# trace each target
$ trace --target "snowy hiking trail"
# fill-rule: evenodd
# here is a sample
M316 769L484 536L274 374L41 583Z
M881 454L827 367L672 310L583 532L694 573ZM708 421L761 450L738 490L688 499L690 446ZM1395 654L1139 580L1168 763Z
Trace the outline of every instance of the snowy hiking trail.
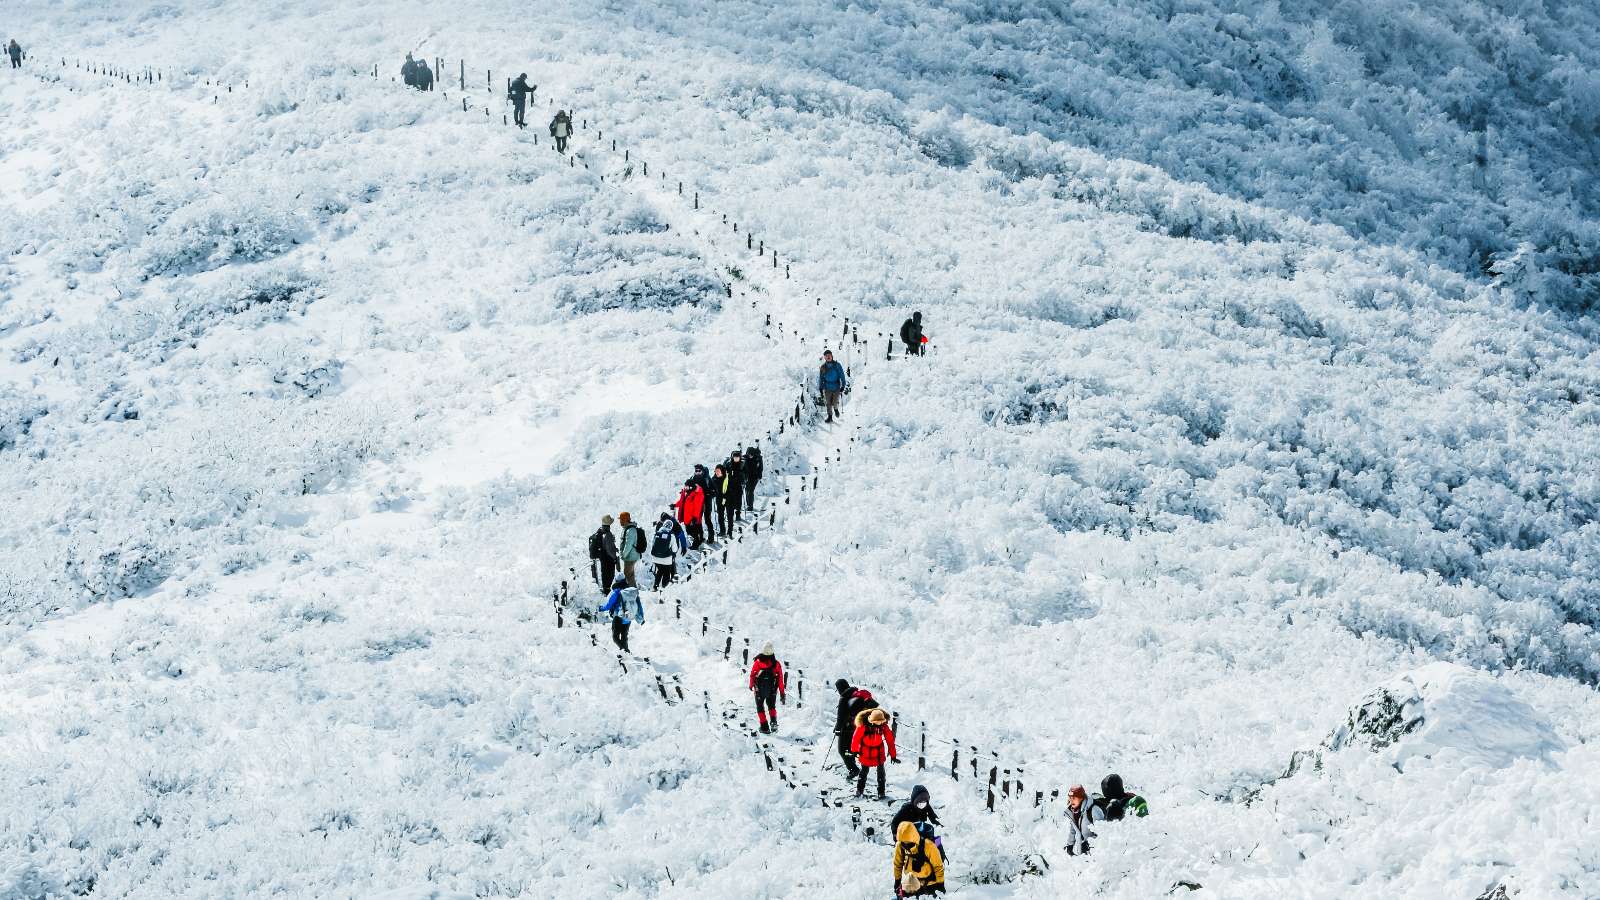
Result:
M766 758L768 770L774 772L783 783L808 789L816 787L814 775L821 775L824 766L833 767L828 761L833 754L830 725L824 722L818 724L816 734L808 735L799 746L758 740L752 748ZM763 328L775 341L781 336L801 346L811 343L813 347L818 343L840 349L841 360L851 368L853 396L859 402L863 385L859 382L859 374L873 354L867 351L870 341L858 345L851 341L840 343L838 335L829 336L837 327L843 334L849 331L841 324L844 320L832 309L827 314L827 334L812 334L809 342L799 328L774 316L782 316L783 312L767 312L758 306L762 300L778 300L784 293L785 285L781 281L770 287L768 295L751 300L751 308L764 317ZM825 430L827 438L819 437L823 430L808 431L812 437L807 440L799 472L781 475L780 480L785 486L785 505L792 496L805 504L807 494L816 492L818 473L830 463L838 460L843 447L828 448L827 444L842 444L846 446L855 439L842 436L848 417L838 426ZM866 834L873 835L873 823L876 819L880 826L877 836L882 841L881 822L887 819L889 810L875 810L869 806L863 814L861 805L849 795L850 786L822 787L816 789L825 804L830 803L836 808L852 807L852 827L861 827ZM749 696L743 693L743 703L725 691L719 691L718 705L722 707L720 717L710 707L710 692L702 690L708 714L724 728L744 732L754 738L757 733L748 715ZM654 686L647 683L644 688L647 694L655 690L665 694L667 680L672 683L674 693L681 685L678 675L686 668L680 663L662 663L658 658L653 666L647 663L646 668L665 677L666 681L658 680ZM802 423L811 424L820 417L806 400L802 398L802 405L796 407L795 414L787 419L789 425L797 429ZM811 713L825 718L830 714L827 678L820 683L814 682L812 695L815 699L819 690L825 695L820 703L813 698L817 708ZM889 796L903 799L911 780L930 780L925 776L916 776L891 790ZM702 571L714 566L714 561L727 558L725 551L703 557L698 568ZM774 495L755 521L766 519L780 508ZM672 199L650 189L651 181L643 181L644 191L666 206ZM809 307L801 303L801 308L790 312L813 313L821 318L820 301ZM714 660L716 647L708 655L701 648L692 648L691 663L705 655ZM908 746L902 753L909 759L914 759L915 749ZM739 300L750 297L742 287L736 292ZM707 679L712 684L720 684L727 680L712 676ZM788 731L793 734L795 717L790 715ZM679 230L687 229L698 235L699 230L683 225ZM740 243L736 237L727 237L736 247ZM717 668L714 661L709 665L698 667L705 669ZM640 665L636 662L628 671L637 671ZM623 183L627 184L627 170L624 168ZM716 216L714 210L703 210L706 214ZM764 273L764 267L751 267L756 271ZM660 623L664 618L657 616L651 620ZM816 766L810 762L821 754ZM707 237L705 247L712 248ZM736 542L744 541L742 533ZM591 633L591 644L597 642ZM796 758L799 762L790 762L790 757ZM741 669L736 660L734 669ZM800 700L796 695L796 709ZM820 735L822 741L814 740Z
M801 302L790 302L786 307L781 301L785 299L786 285L782 279L758 291L758 296L752 299L742 285L735 290L730 284L730 293L735 301L749 299L755 316L763 316L762 328L773 341L785 338L795 343L797 355L805 355L807 344L815 351L832 346L851 370L853 403L861 402L859 373L875 355L876 344L870 339L858 343L855 340L841 341L841 334L850 334L849 318L839 315L836 308L828 308L824 322L820 322L807 329L810 335L802 334L801 328L782 318L786 312L792 318L797 313L810 316L814 321L824 319L820 299L815 299L810 306L798 298ZM957 789L939 796L969 797L975 811L995 811L997 801L1003 812L1013 801L1025 808L1027 797L1024 792L1023 771L1019 766L1013 795L1011 768L1006 767L1002 779L1000 769L1001 759L989 753L981 753L976 747L951 746L951 742L935 737L928 753L930 768L944 773L948 780L954 765L942 768L940 759L933 757L943 747L952 750L962 772L971 769L964 782L951 780L950 786ZM842 451L855 439L841 436L837 425L827 439L818 437L807 440L800 472L782 475L788 496L798 498L804 504L807 493L816 491L818 473L830 463L842 459ZM802 761L792 764L783 756L782 746L764 745L758 740L755 749L767 758L770 771L774 771L783 783L808 789L816 786L810 779L794 782L796 770L802 774L834 766L827 761L834 755L832 740L807 741L796 747L790 745L792 754ZM610 155L612 186L622 186L624 190L637 190L657 202L658 208L671 209L674 198L682 202L685 198L654 187L668 179L659 170L653 179L641 175L648 170L648 162L629 158L626 149ZM736 222L726 231L714 221L719 214L714 209L704 205L699 211L701 218L712 218L710 227L699 221L678 224L679 233L688 232L700 237L702 248L726 254L728 251L714 242L714 237L720 235L724 243L731 244L735 254L741 249L751 252L751 238L747 235L740 241ZM852 806L852 825L860 827L868 835L875 835L880 841L884 839L880 825L888 819L888 810L882 810L880 816L867 806L864 813L853 797L853 786L822 787L817 790L825 803L832 803L837 808ZM724 691L721 701L725 704L719 723L748 733L752 738L758 734L748 713L749 694L730 695ZM663 679L643 685L646 693L666 692L667 683L679 684L677 677L688 668L680 661L664 665L659 658L651 657L654 666L649 667L653 675L659 673ZM791 416L787 421L797 427L804 420L821 428L820 416L806 399L801 400L805 408L795 408L799 418ZM893 785L889 796L902 798L909 792L910 783L920 780L933 781L928 772L909 775L903 784ZM725 551L701 557L698 568L701 572L727 556ZM591 167L582 147L575 145L569 158L569 168L581 159L586 170ZM902 757L914 765L919 747L903 746ZM878 332L876 336L887 343L891 351L898 349L887 332ZM604 157L609 154L603 144L589 149L589 154ZM750 272L768 276L766 265L752 264ZM766 519L770 512L777 511L776 497L758 519ZM817 689L831 686L831 679L820 679L821 684L813 683L813 698ZM826 696L818 705L824 718L830 713ZM987 782L980 776L979 759L984 769L993 769ZM831 726L825 724L821 728L821 737L831 737ZM910 721L901 724L901 734L910 735ZM1050 803L1038 807L1031 817L1037 817L1040 811L1049 811ZM598 639L591 633L591 642L605 647L604 638ZM770 310L759 305L769 301L778 304ZM582 576L574 571L575 586L583 581ZM1024 867L1024 872L1037 871L1031 862ZM709 647L709 656L714 659L718 647ZM668 591L683 589L688 579ZM889 353L890 360L901 359L897 352ZM1058 789L1048 792L1053 804ZM736 651L727 657L736 661L740 654ZM650 621L661 623L664 617L658 615ZM692 635L693 627L684 629L686 635ZM757 260L765 260L764 253L757 253ZM876 691L885 700L887 691ZM693 621L692 608L686 621ZM709 679L712 684L720 683L715 677ZM696 650L697 655L706 655L704 650ZM810 760L822 757L814 766ZM702 688L702 697L711 695ZM735 271L731 265L723 271ZM742 306L742 301L729 304ZM602 173L601 182L608 181ZM828 444L844 445L830 448ZM776 435L769 431L769 439ZM742 638L747 645L750 638ZM803 388L802 395L810 394ZM897 774L892 766L891 775ZM706 235L700 229L707 228Z

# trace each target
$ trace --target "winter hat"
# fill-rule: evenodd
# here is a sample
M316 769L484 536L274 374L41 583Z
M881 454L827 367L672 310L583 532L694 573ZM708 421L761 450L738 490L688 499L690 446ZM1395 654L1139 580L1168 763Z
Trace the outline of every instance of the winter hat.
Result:
M875 708L868 713L868 720L871 724L880 725L887 723L889 716L880 708Z
M696 485L692 478L688 479L684 482L684 487L688 488L692 488Z
M765 643L760 652L761 655L770 656L774 656L774 649L773 645L770 641Z
M615 577L613 583L613 587L626 587L628 584L626 576L620 574Z
M841 678L836 681L835 684L836 689L841 696L851 690L851 686L846 679Z
M922 317L921 311L918 311L913 313L913 320L920 321Z
M1102 795L1108 798L1115 799L1123 797L1125 793L1123 780L1120 775L1113 773L1106 776L1101 783Z
M619 520L623 525L627 525L631 523L631 516L629 512L624 511L619 513Z
M608 527L613 524L613 517L608 514L603 515L601 521L603 526Z
M1073 785L1068 792L1069 799L1076 798L1083 800L1087 800L1087 794L1085 788L1081 785Z

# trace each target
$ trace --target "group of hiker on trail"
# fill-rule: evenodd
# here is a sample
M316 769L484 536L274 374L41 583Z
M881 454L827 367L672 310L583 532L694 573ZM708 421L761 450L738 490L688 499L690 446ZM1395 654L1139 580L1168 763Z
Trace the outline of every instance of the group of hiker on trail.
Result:
M537 85L529 85L527 73L521 73L508 84L507 96L513 108L513 124L520 129L526 129L526 110L529 99L537 90ZM558 110L548 126L549 133L555 142L555 147L558 152L564 153L573 130L570 114L564 110Z
M646 535L646 529L633 521L630 512L620 512L616 521L609 514L602 516L600 528L589 537L590 572L600 590L607 591L607 603L599 611L613 615L613 640L626 652L627 625L642 620L642 612L636 619L620 592L628 589L637 594L636 566L645 559L653 566L653 589L660 590L677 579L677 558L732 535L735 522L742 521L744 512L753 509L756 489L764 474L764 463L760 449L752 445L744 450L734 449L727 459L708 473L704 464L696 464L669 508L661 513ZM613 522L621 522L621 535L612 533Z
M536 93L537 85L529 85L527 73L521 73L508 83L507 98L512 106L514 124L520 129L526 129L526 111L530 97ZM408 52L401 68L402 81L408 86L425 91L434 90L435 73L426 60L417 60ZM558 110L548 127L558 152L565 153L573 130L571 116L566 110Z
M424 91L433 91L435 76L432 69L425 60L414 60L412 53L407 53L406 59L401 68L402 81L405 85Z
M841 678L834 683L839 696L834 729L839 755L844 764L847 778L856 781L856 798L863 796L869 772L875 768L879 800L886 799L884 761L899 763L892 720L869 691ZM895 838L894 865L896 895L902 897L943 893L945 849L941 837L935 834L934 826L942 826L925 785L915 785L908 800L890 821L889 832ZM1069 855L1087 854L1090 850L1089 838L1097 837L1093 824L1149 815L1148 803L1142 796L1126 790L1121 776L1113 773L1102 779L1100 792L1091 798L1080 784L1069 788L1066 817ZM756 684L757 670L752 667L752 686ZM770 657L771 643L762 650Z

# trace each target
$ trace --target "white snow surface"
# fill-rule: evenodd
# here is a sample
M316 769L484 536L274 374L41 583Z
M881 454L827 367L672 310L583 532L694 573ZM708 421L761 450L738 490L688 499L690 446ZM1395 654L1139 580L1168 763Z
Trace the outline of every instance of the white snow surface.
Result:
M1596 13L1576 6L1315 4L715 3L105 3L28 1L6 10L30 62L0 74L0 542L0 897L886 897L892 873L878 804L854 816L830 753L834 678L866 686L902 717L892 796L926 783L943 818L953 896L999 897L1264 897L1600 897L1600 523L1600 347L1593 321ZM582 570L586 538L603 512L654 520L690 471L759 439L767 462L759 519L650 602L626 659L572 613L601 599ZM1115 770L1150 801L1151 817L1104 826L1090 857L1067 857L1056 795ZM755 738L741 655L771 639L792 670L780 738ZM824 346L838 350L854 381L841 422L790 421ZM1385 748L1328 740L1360 703L1395 697L1416 728ZM418 95L391 80L407 49L445 60L439 92ZM526 133L502 124L504 78L524 70L539 87ZM913 361L884 353L909 310L925 312L933 352ZM576 109L575 157L557 157L540 131L555 105ZM1486 186L1470 163L1483 104L1495 139ZM1284 776L1298 750L1320 761Z

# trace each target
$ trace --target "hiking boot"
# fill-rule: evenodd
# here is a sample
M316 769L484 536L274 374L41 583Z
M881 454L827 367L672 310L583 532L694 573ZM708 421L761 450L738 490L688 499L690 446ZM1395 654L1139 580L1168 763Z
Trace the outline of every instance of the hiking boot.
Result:
M761 722L759 726L759 731L763 734L767 734L771 733L771 730L766 722Z

